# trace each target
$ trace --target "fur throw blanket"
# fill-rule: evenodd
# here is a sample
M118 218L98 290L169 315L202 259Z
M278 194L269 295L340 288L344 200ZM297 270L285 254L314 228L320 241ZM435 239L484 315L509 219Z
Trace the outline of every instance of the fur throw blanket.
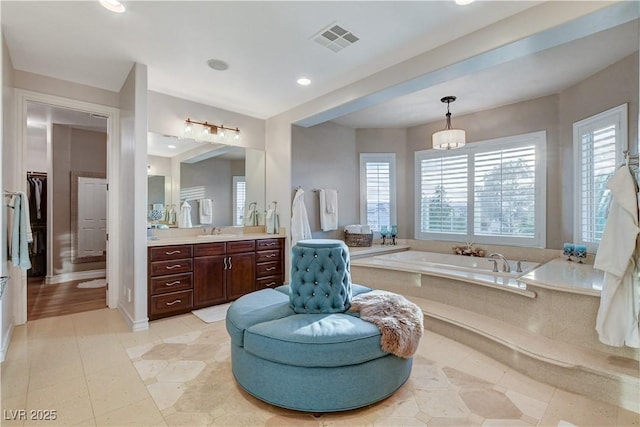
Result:
M403 358L409 358L416 352L420 339L423 334L423 313L419 307L401 295L385 291L375 290L370 292L363 293L353 297L349 311L360 312L360 319L376 324L381 332L381 348L387 352Z

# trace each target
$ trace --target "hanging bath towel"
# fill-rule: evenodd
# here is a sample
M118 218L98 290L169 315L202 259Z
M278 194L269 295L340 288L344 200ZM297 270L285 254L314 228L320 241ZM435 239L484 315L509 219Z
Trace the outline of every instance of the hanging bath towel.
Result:
M270 207L267 211L266 216L266 232L269 234L277 234L279 231L279 220L277 210L277 203L273 202Z
M336 230L338 225L337 193L337 190L331 189L319 189L320 221L322 230L327 231Z
M312 237L307 212L304 202L304 192L302 189L298 189L294 197L292 205L291 236L292 234L292 247L298 240L311 239Z
M22 269L27 270L32 267L29 256L28 242L30 238L32 239L32 234L30 226L27 221L28 211L29 207L27 197L23 192L19 192L17 195L13 196L10 206L13 207L14 212L13 216L11 246L11 258L14 266L18 266Z
M185 200L181 207L181 209L179 221L179 228L191 228L192 226L191 213L191 207L189 203Z
M243 221L243 226L255 226L258 224L257 217L257 210L256 212L257 203L255 202L251 202L244 216Z
M594 268L604 271L604 280L596 322L596 330L602 343L613 346L625 346L640 348L640 329L639 320L640 298L640 282L636 260L638 255L637 246L637 237L640 232L638 214L637 189L630 170L627 166L622 166L609 181L607 186L611 191L611 203L608 217L594 263Z
M199 199L199 220L200 224L213 224L213 216L212 199Z

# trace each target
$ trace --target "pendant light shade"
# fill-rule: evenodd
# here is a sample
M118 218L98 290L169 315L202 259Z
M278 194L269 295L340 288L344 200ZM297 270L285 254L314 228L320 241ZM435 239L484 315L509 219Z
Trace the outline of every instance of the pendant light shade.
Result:
M446 96L441 99L441 102L447 103L446 126L444 130L436 132L432 135L432 145L434 149L448 150L460 148L464 146L466 142L466 132L461 129L453 129L451 125L451 114L449 110L449 104L457 99L455 96Z

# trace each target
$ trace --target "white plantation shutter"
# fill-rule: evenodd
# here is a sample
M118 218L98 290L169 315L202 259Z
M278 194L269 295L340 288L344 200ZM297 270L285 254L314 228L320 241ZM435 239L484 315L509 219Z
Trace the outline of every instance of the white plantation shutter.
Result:
M534 145L475 154L474 177L475 186L474 197L474 231L475 235L500 236L513 236L529 238L534 237L535 229L535 176L536 154Z
M373 231L380 231L381 227L395 225L395 153L361 153L360 157L361 193L363 194L361 208L361 222L370 226Z
M460 149L446 151L430 150L416 152L416 238L519 245L526 246L544 246L546 229L546 206L544 192L546 185L546 132L542 131L468 144Z
M420 227L421 232L446 232L460 234L467 234L468 163L468 155L426 159L420 161L420 174L421 178L420 189L420 204L421 208Z
M609 179L615 172L619 161L621 157L620 153L626 145L627 110L625 104L574 124L575 213L574 241L587 245L590 252L597 250L606 222L610 197L610 193L606 186Z
M243 225L244 213L245 209L246 193L246 182L244 176L233 176L233 196L234 218L234 225Z

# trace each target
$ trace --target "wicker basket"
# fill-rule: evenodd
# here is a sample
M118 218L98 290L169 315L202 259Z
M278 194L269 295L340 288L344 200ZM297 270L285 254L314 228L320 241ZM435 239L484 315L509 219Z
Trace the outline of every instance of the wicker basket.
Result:
M372 247L373 233L363 234L349 233L345 231L345 242L347 246L352 247Z

